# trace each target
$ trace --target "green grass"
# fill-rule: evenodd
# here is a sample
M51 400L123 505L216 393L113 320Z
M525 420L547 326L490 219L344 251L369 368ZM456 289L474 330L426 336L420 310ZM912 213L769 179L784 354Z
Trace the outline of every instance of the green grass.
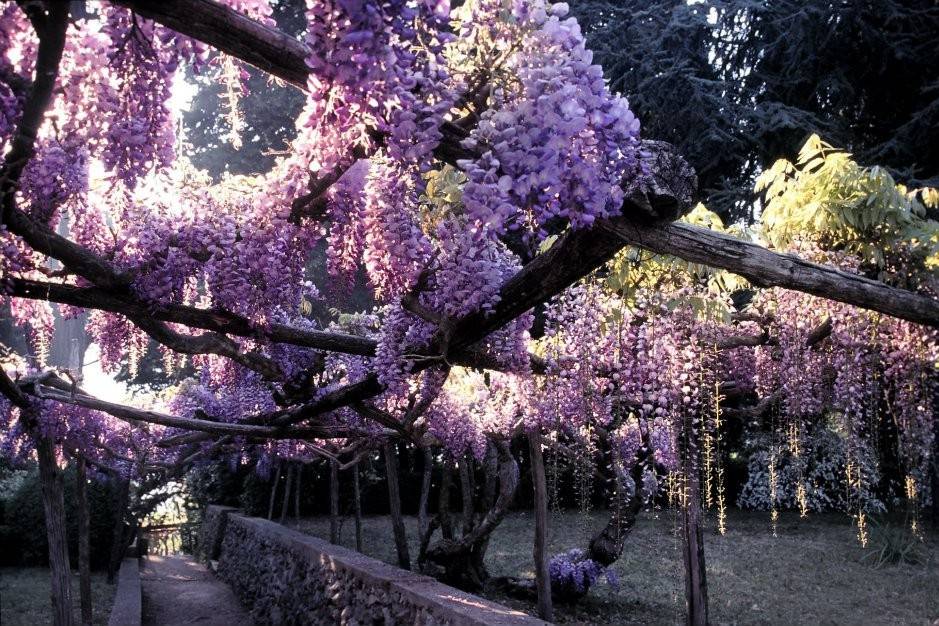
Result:
M849 520L840 515L819 515L800 520L797 514L782 514L774 537L768 514L731 511L726 535L720 537L712 526L704 531L711 619L714 624L772 624L929 625L939 619L939 535L932 531L919 551L922 558L916 565L905 563L875 569L864 556L873 548L861 549ZM614 566L621 580L618 592L601 583L577 607L558 607L556 621L571 624L680 624L684 619L683 572L675 513L644 513L628 541L622 558ZM528 513L511 514L494 533L487 556L487 567L492 575L533 576L531 561L533 522ZM575 513L552 514L550 525L550 554L585 545L590 534L604 522L601 514L586 519ZM371 516L364 521L363 538L365 553L390 563L396 562L389 518ZM302 519L299 529L328 539L328 519ZM529 612L535 611L528 603L491 594L489 598ZM417 553L415 519L407 520L412 561ZM343 545L353 547L352 519L346 519L342 531Z
M0 569L0 623L4 626L37 626L52 623L49 569L34 567L27 568L4 567ZM92 591L94 624L103 626L107 624L113 600L114 586L107 585L105 573L92 572ZM73 573L72 582L72 592L76 624L80 622L79 587L78 575Z

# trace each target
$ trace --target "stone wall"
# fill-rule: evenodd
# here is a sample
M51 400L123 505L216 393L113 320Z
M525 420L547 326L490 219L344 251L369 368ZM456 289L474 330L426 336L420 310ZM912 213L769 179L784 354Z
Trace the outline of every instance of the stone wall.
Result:
M232 588L258 624L388 625L399 624L422 626L438 625L471 626L533 625L546 623L533 617L447 586L429 577L402 570L374 559L269 521L209 507L204 524L215 524L218 517L227 518L220 526L222 535L217 572ZM206 538L212 537L214 531L206 530Z
M118 574L118 580L111 612L109 617L108 626L140 626L142 617L142 592L138 557L126 557L122 562Z
M228 515L238 510L234 507L218 506L214 505L208 507L204 513L199 531L197 559L207 565L212 561L218 559Z

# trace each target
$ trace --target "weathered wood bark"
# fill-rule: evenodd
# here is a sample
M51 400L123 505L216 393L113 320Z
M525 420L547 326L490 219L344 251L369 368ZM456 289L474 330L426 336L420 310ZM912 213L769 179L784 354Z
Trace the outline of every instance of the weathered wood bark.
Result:
M127 516L129 507L130 491L130 485L128 480L120 476L116 476L112 478L115 486L114 495L114 522L112 536L111 552L108 567L108 582L112 584L115 582L117 573L126 547L125 540L127 532Z
M289 464L287 468L287 475L279 521L282 525L286 522L288 509L290 502L290 497L292 493L293 483L295 468L293 464Z
M466 536L472 529L474 521L474 493L472 475L472 468L473 460L471 455L467 452L459 462L459 473L461 486L462 508L462 533Z
M504 441L495 442L498 458L499 492L492 505L470 532L457 539L442 539L426 551L427 571L451 585L473 590L481 588L489 577L484 564L485 553L491 534L504 518L514 497L518 484L518 465L511 453L508 443Z
M304 466L298 463L296 473L296 484L294 492L294 514L295 520L299 523L301 515L300 514L300 507L302 488L302 477Z
M145 17L159 22L181 33L199 33L198 38L208 44L300 88L305 88L309 70L304 60L307 53L306 46L297 40L275 29L260 24L220 3L209 0L163 0L156 2L145 0L118 0L118 2Z
M428 447L423 448L423 458L422 479L420 497L418 511L418 523L419 535L422 537L427 533L429 526L428 508L433 466L433 455L432 450Z
M389 501L389 506L393 532L399 566L404 569L410 569L410 560L406 530L402 516L401 505L397 446L391 441L385 443L383 447L386 467Z
M147 303L129 295L98 287L83 287L19 278L10 278L11 295L15 297L42 300L85 308L102 310L123 314L131 318L149 317L153 320L176 323L213 332L244 337L263 337L274 343L282 343L321 350L374 357L377 340L341 333L298 329L285 325L273 323L260 328L253 324L246 318L231 312L215 309L205 309L184 305L165 303L155 310ZM482 354L475 352L457 356L454 363L467 366L501 369L498 363ZM532 365L537 370L539 366L536 358Z
M701 419L695 416L687 421L683 429L681 445L683 470L684 490L682 506L682 531L686 597L686 623L690 626L706 626L708 622L708 604L705 561L703 539L700 523L701 511L700 476L700 450L698 438Z
M362 522L361 499L360 486L359 465L357 461L353 466L353 479L354 503L355 547L358 552L362 552Z
M934 528L939 529L939 420L934 420L933 425L933 434L934 436L932 458L931 487L932 503L931 512L932 524ZM937 388L936 395L939 396L939 388Z
M267 518L269 520L273 519L274 506L276 499L277 490L280 480L282 467L279 463L276 468L273 482L271 489Z
M452 520L450 513L450 495L453 478L453 462L448 458L442 463L441 478L441 483L438 495L438 518L442 535L445 540L453 540L454 534Z
M688 503L682 509L683 523L682 527L686 590L686 623L690 626L706 626L708 622L708 601L704 550L700 519L700 489L699 480L696 473L687 478Z
M113 403L80 393L75 394L52 387L41 386L43 398L104 412L133 424L150 423L193 431L201 431L202 437L197 433L186 439L186 443L193 443L210 439L215 435L233 435L266 439L292 439L347 438L365 434L365 432L327 426L309 426L289 428L290 424L308 419L345 405L353 401L345 397L347 393L356 394L362 389L367 389L366 394L375 390L376 382L355 383L339 389L345 390L325 405L321 402L330 398L328 394L309 404L297 405L288 411L254 417L255 422L269 417L274 425L267 426L247 421L240 423L229 423L170 415ZM36 394L35 385L28 385L26 391Z
M330 459L330 466L330 542L337 545L341 543L339 520L339 481L338 462L334 459Z
M78 564L79 568L81 619L83 626L91 626L93 619L93 611L91 589L89 527L90 523L87 495L87 479L86 464L84 458L78 458L76 468L76 485L78 528Z
M72 601L70 581L70 569L66 530L63 481L61 472L57 466L54 443L48 438L40 436L36 438L36 447L39 464L40 479L48 545L49 564L51 576L51 596L53 611L53 621L56 626L69 626L73 625Z
M877 311L906 320L939 328L939 300L887 285L864 277L806 261L794 255L777 253L759 245L699 227L681 223L653 226L644 226L621 219L602 223L600 228L620 236L624 242L661 254L669 254L697 263L728 270L744 277L757 286L766 287L783 287Z
M533 548L533 555L539 616L546 621L553 621L553 611L550 576L548 569L547 541L548 527L547 491L540 429L529 434L529 441L534 497L535 536Z

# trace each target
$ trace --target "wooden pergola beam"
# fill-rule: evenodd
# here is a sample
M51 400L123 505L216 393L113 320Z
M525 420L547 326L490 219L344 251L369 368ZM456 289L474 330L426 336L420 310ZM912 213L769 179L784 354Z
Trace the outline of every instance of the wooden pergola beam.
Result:
M670 254L692 262L728 270L745 278L758 287L782 287L841 302L932 327L939 327L939 299L891 286L884 283L805 260L795 255L779 253L757 244L689 224L675 223L650 227L618 219L602 223L600 229L617 236L625 243L643 248L659 254Z

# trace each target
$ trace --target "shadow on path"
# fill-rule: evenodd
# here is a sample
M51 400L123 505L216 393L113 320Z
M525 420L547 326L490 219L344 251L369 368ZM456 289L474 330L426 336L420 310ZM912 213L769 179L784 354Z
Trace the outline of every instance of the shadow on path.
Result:
M143 626L185 626L189 625L212 626L252 625L250 618L230 588L205 567L188 556L158 556L150 555L143 561L141 576L143 603Z

